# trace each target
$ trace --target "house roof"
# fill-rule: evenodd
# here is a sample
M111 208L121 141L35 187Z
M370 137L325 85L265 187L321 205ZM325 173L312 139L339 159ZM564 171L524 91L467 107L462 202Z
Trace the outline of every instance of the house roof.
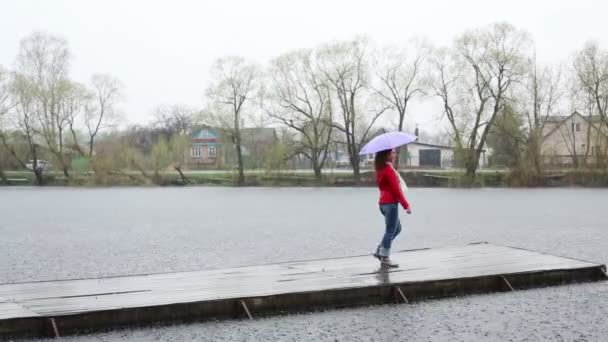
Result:
M244 128L240 130L242 140L245 140L261 142L274 142L277 138L276 132L275 128Z
M552 116L547 116L544 120L544 122L548 123L552 122L553 123L558 123L563 121L569 118L572 115L567 116L559 115L554 115Z
M548 133L543 137L546 138L551 135L555 132L565 123L574 116L578 116L589 123L592 127L599 131L600 131L598 127L593 124L602 122L602 118L598 115L590 116L584 116L580 113L578 111L574 111L573 113L567 116L550 116L546 117L544 121L545 123L549 122L558 124Z
M255 141L268 142L272 142L277 139L276 130L275 128L252 128L240 128L241 138L244 140ZM223 134L227 132L227 130L221 128L205 125L193 127L192 136L195 137L204 129L212 131L215 134L219 135Z
M204 129L212 131L215 133L216 133L220 132L218 128L206 125L197 125L199 126L195 126L192 128L192 132L191 134L192 136L196 136L200 131Z
M454 147L443 145L438 144L426 143L418 141L415 141L407 145L416 145L429 147L445 149L454 149Z

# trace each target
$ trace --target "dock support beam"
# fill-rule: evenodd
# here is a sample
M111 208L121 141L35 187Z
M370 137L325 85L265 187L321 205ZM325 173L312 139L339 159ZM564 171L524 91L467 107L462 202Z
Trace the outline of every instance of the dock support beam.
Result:
M505 276L501 276L502 279L506 284L511 291L515 291L514 289L508 280Z
M48 319L50 320L53 329L54 337L60 337L60 335L55 319L52 317Z
M403 292L400 287L394 287L395 290L399 295L403 301L404 303L409 304L409 302L407 298Z
M250 312L244 300L240 300L240 303L247 315L250 320L254 319Z

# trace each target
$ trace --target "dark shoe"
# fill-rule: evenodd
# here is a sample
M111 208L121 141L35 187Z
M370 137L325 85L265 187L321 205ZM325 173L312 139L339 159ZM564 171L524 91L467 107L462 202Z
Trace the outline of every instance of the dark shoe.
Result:
M379 255L379 251L380 247L378 246L376 250L373 254L373 257L378 258L376 259L381 260L382 256L381 258L381 255Z
M381 257L379 258L382 267L393 268L397 268L400 266L397 264L392 262L389 257Z

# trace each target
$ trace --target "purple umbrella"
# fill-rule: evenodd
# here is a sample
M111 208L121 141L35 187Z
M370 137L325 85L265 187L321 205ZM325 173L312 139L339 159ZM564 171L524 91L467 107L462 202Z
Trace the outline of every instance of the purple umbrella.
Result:
M385 150L393 149L400 146L405 145L414 141L418 138L413 135L407 133L401 132L388 132L380 135L374 138L363 147L359 153L361 155L374 153Z

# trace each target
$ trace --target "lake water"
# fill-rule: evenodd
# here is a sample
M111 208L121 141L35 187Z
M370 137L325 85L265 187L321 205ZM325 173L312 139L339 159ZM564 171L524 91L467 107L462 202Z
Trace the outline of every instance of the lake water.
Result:
M242 265L371 253L383 233L383 219L377 208L377 190L370 188L213 188L198 187L178 188L20 188L0 188L0 283L219 268ZM135 340L279 340L398 340L410 338L424 340L539 340L604 340L608 335L608 286L603 283L524 291L514 294L498 294L418 303L411 306L385 306L270 318L251 322L221 322L130 330L72 338L76 339ZM608 263L608 191L599 189L426 189L412 188L408 197L414 212L409 217L402 212L403 234L395 241L394 250L485 241L603 263Z

